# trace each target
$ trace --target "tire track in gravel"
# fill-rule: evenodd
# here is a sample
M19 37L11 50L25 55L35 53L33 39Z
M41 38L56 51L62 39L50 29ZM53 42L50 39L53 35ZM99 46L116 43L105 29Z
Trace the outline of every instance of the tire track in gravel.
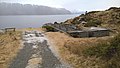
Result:
M28 61L30 58L32 54L32 52L33 50L31 45L33 44L24 43L26 44L23 45L25 45L23 49L21 49L17 56L13 61L13 62L10 66L9 68L25 68L28 62Z

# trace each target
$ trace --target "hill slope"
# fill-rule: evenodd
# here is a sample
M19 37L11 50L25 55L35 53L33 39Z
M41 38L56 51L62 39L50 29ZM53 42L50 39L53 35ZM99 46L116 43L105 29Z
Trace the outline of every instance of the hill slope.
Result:
M85 27L98 26L107 28L114 29L118 31L119 31L120 25L119 27L120 23L120 8L114 7L112 7L104 11L93 11L83 14L82 14L79 16L72 19L67 20L62 24L72 24L78 26L79 24L81 28L81 26L83 27L84 26ZM86 22L85 25L82 25L83 24L80 24L84 22Z
M64 39L66 42L62 44L64 46L60 49L65 49L62 52L62 54L64 54L65 59L69 62L75 67L73 68L120 68L120 37L120 8L113 7L109 9L104 11L94 11L86 13L72 19L70 19L62 23L63 24L68 24L77 25L75 26L82 25L79 27L86 27L97 26L104 27L112 29L116 28L117 32L118 33L112 32L109 33L115 33L112 35L104 37L84 38L78 38L62 37L60 39L62 38L62 40ZM61 35L54 34L58 37L57 38L58 40L59 36L63 36ZM59 47L61 42L59 42L61 41L57 42L57 44ZM88 23L82 24L83 21ZM57 39L53 37L52 39ZM65 52L69 51L66 54ZM66 58L65 56L67 54ZM51 36L53 36L52 34ZM70 52L70 54L68 53ZM86 25L88 26L85 26Z

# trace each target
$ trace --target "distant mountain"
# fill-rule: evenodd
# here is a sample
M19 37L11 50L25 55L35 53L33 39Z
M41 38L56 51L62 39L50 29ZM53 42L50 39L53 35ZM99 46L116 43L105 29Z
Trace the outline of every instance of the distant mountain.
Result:
M50 15L63 14L71 14L71 12L70 11L65 9L66 8L54 8L46 6L36 5L26 4L12 3L0 3L0 15Z
M86 12L84 11L74 10L70 12L73 14L84 14Z

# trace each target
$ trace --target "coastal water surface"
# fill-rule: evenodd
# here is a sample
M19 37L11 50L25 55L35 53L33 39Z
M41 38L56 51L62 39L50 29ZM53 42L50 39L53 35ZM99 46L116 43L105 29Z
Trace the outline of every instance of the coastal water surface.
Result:
M44 24L47 23L62 22L66 21L68 19L73 18L80 15L81 14L73 14L69 15L22 15L18 16L20 15L10 16L0 16L0 29L5 28L13 27L18 28L25 28L34 27L35 28L40 27Z

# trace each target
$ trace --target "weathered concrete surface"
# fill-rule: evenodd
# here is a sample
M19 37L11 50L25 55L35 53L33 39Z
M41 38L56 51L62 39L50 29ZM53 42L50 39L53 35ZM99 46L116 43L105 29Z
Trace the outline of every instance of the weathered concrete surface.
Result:
M61 61L60 63L60 61L53 53L49 48L48 42L47 40L41 32L35 31L27 31L23 33L23 41L24 45L23 49L21 49L17 56L10 65L10 67L8 68L72 68L69 66L64 65Z

